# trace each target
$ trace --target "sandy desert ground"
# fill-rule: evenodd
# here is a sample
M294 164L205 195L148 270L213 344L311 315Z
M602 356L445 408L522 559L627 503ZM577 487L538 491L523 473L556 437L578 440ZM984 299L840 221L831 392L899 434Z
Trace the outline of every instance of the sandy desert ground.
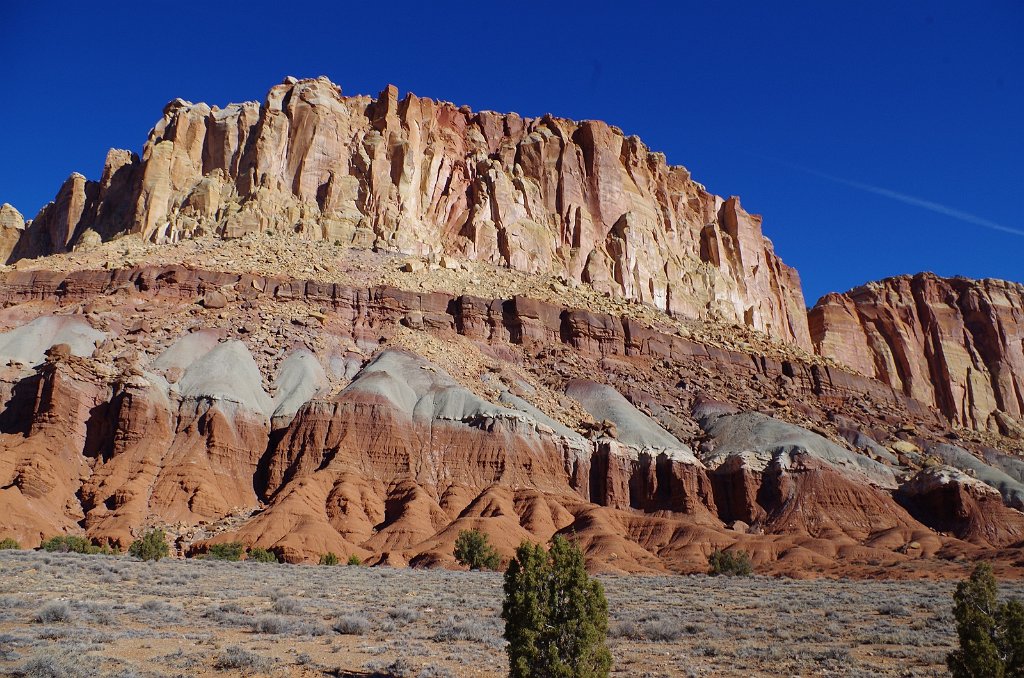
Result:
M496 573L353 567L300 566L194 560L145 563L122 557L0 551L0 670L6 675L33 676L398 676L421 677L502 675L506 669L500 615L502 578ZM953 582L813 580L689 577L603 577L611 610L610 642L616 676L796 676L943 675L945 656L955 640L951 612ZM1024 587L1017 583L1003 594L1022 595Z

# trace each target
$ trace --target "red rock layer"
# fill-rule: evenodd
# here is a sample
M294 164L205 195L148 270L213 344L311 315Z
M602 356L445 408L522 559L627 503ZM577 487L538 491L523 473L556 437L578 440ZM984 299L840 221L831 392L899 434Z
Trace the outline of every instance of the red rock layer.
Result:
M452 565L452 543L460 530L475 526L488 532L505 556L523 539L543 540L560 531L576 534L595 568L623 571L700 571L712 549L736 546L752 552L761 572L857 574L870 563L883 563L901 573L940 571L946 566L932 554L976 557L1008 544L1017 512L995 513L972 544L928 531L923 524L970 535L936 513L911 516L885 491L800 455L756 473L726 464L710 472L670 450L630 448L614 438L559 437L551 428L506 415L423 419L421 410L399 407L386 391L348 389L330 398L310 400L271 434L268 405L243 408L244 398L181 396L124 354L115 360L107 339L87 359L58 350L31 377L6 367L5 411L0 418L0 531L30 546L58 532L78 532L124 545L148 525L165 525L192 551L206 547L194 535L270 547L292 562L316 560L325 550L391 564ZM695 449L701 437L684 413L700 392L750 408L787 397L822 427L834 416L848 429L892 432L910 421L927 440L938 441L948 432L940 416L881 383L836 369L713 348L622 318L568 309L524 298L494 300L223 274L172 266L63 274L13 271L0 280L6 324L58 307L107 326L107 333L129 332L115 318L147 308L149 346L166 346L161 317L187 310L192 329L218 319L195 304L210 290L219 290L238 327L297 303L323 311L324 320L302 330L374 347L397 325L415 315L424 336L465 343L459 332L480 350L530 372L552 391L584 376L611 384L635 406ZM224 328L202 335L216 347L248 351L239 339L216 343ZM178 386L189 381L190 368L174 367Z
M911 514L922 518L937 530L954 534L959 538L972 543L995 547L1024 546L1024 513L1005 506L998 491L974 479L947 468L932 468L921 471L897 493L897 499Z
M929 273L887 279L843 294L826 294L809 313L809 322L816 350L917 400L933 406L957 425L1009 434L1019 429L1024 410L1024 285L994 280L943 279Z
M12 271L0 276L0 300L10 305L33 300L81 300L97 294L126 289L175 298L194 300L208 290L234 289L241 298L267 298L278 301L301 301L336 311L354 339L377 341L381 328L418 313L424 328L430 331L452 330L469 338L486 342L540 345L563 344L582 354L596 356L645 356L697 365L714 364L719 373L745 384L754 375L768 383L783 382L796 391L837 400L867 396L879 402L895 405L924 420L935 421L935 413L915 400L878 381L839 368L746 353L708 345L645 326L631 318L562 307L529 298L487 299L466 295L406 291L392 288L354 288L347 285L215 272L177 265L65 273L46 271Z
M501 552L510 554L523 539L544 539L574 524L576 513L595 503L615 509L670 512L692 524L721 527L714 515L714 501L706 474L700 466L629 454L608 442L593 455L593 444L547 435L500 419L486 428L436 422L425 426L401 415L390 402L356 393L329 402L312 401L301 410L270 456L267 485L270 506L236 533L222 537L221 541L239 537L300 561L327 551L390 563L452 564L452 545L459 530L478 526L492 534ZM647 556L646 568L659 570L666 565ZM630 571L639 565L628 561L616 565Z

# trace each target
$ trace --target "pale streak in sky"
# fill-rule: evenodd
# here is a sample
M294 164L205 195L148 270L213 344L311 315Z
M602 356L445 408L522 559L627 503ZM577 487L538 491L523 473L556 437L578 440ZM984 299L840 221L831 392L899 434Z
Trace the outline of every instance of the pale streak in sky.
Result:
M843 185L885 197L968 223L994 230L1019 236L1024 236L1024 230L1010 227L970 213L959 210L937 203L869 184L840 177L809 168L766 156L762 157L809 174Z

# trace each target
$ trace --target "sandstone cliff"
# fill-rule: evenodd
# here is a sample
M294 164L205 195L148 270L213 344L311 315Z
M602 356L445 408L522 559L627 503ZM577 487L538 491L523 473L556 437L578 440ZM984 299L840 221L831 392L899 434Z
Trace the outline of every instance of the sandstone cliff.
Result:
M750 552L764 573L947 574L953 561L992 559L1012 570L1024 545L1024 286L999 282L903 276L825 298L807 315L795 272L783 265L737 198L719 199L634 138L602 123L473 111L385 89L378 97L344 97L329 80L286 80L265 101L218 108L178 100L169 104L140 155L111 150L99 182L74 174L30 223L8 204L0 205L0 256L16 263L0 272L0 533L32 546L57 533L75 533L123 547L151 525L165 527L182 556L231 539L267 548L288 562L315 562L325 550L391 565L453 565L452 544L461 528L482 528L506 557L523 538L542 542L559 532L575 534L593 567L616 571L700 571L712 550L735 546Z
M927 273L886 279L843 294L828 294L809 312L809 323L816 350L919 401L935 407L957 425L999 432L1017 437L1023 433L1020 420L1024 409L1024 285L995 280L946 279Z
M391 85L376 98L342 96L339 88L324 78L297 81L290 78L270 91L263 103L232 104L223 109L177 100L167 105L139 157L127 151L111 150L99 182L74 173L30 224L10 255L11 260L54 253L132 232L155 242L170 242L208 232L230 237L267 230L293 232L294 236L427 255L452 255L533 273L555 271L609 293L692 318L718 318L760 330L781 341L810 347L802 293L796 272L782 263L761 231L760 218L745 213L737 198L723 199L708 193L684 168L667 164L663 154L649 151L639 139L601 122L480 112L407 94L402 99Z
M391 565L453 565L452 545L460 529L482 528L505 556L523 539L546 540L559 531L577 535L593 568L637 572L702 570L710 550L734 545L752 553L762 572L857 574L879 562L898 575L944 572L951 557L1013 559L1022 534L1018 458L984 447L991 438L948 444L948 422L936 412L876 381L830 366L701 344L630 318L568 308L529 298L493 299L208 271L177 265L102 271L8 271L0 282L0 396L0 532L31 546L58 532L83 532L93 540L124 546L152 524L168 529L181 553L198 553L214 542L236 540L270 549L289 562L315 561L325 550ZM906 480L926 465L928 455L960 469L938 484Z

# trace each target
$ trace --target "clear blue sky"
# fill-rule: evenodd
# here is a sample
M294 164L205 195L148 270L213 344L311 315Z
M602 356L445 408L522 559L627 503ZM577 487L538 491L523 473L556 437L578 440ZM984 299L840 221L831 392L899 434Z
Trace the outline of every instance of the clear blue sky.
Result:
M366 3L250 2L236 9L219 3L137 3L104 10L97 3L51 4L7 0L0 7L0 202L11 202L29 217L51 198L72 170L97 179L108 147L139 149L166 102L176 97L217 104L261 98L285 76L329 75L347 94L375 93L389 82L420 95L493 110L603 119L641 137L718 194L741 196L746 209L764 215L764 229L786 262L799 268L809 305L821 294L890 275L928 269L944 275L1024 279L1024 3L1017 0L986 2L631 2L609 7L590 2L451 3Z

